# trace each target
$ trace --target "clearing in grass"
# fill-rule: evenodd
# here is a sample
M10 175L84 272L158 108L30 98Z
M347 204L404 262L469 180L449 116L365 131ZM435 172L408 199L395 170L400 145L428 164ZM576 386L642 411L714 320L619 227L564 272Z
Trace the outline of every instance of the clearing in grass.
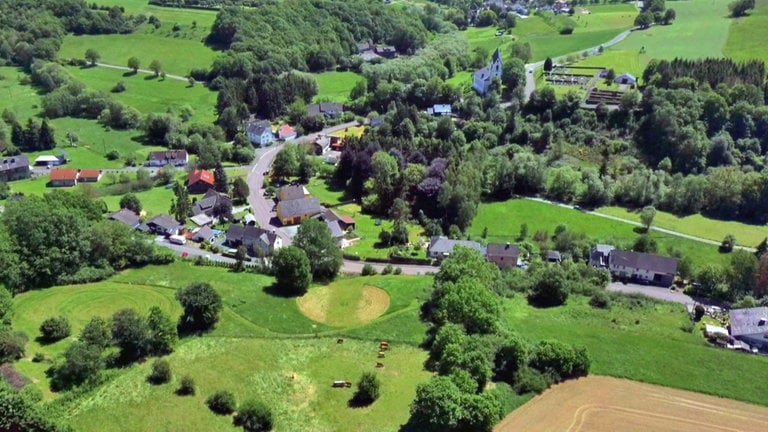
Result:
M315 76L318 86L318 94L314 97L315 101L347 102L349 100L350 92L357 83L366 79L363 76L354 72L346 71L330 71L317 74Z
M369 322L385 313L390 306L390 296L385 290L365 283L361 280L356 278L310 289L308 293L296 299L298 307L303 314L312 320L333 326L339 327L362 324Z

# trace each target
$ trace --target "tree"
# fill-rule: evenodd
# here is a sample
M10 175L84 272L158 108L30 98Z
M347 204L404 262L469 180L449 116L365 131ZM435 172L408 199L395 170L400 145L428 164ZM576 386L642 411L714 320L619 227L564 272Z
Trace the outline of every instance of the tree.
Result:
M132 70L133 73L136 74L140 66L140 62L138 58L136 57L130 57L127 63L127 67Z
M543 70L546 72L548 72L552 71L553 67L553 60L549 57L547 57L544 62L543 66Z
M722 241L720 246L719 249L721 252L728 253L732 252L734 248L736 243L736 239L734 235L732 234L727 234Z
M18 391L12 390L9 386L4 383L0 382L0 430L4 431L55 432L71 432L71 429L65 425L53 419L49 411L42 406L34 397L30 397L30 393L26 391Z
M179 395L195 395L195 383L193 378L188 375L184 375L181 379L179 387L176 392Z
M442 432L454 429L463 415L461 403L462 393L449 377L439 376L417 385L415 398L411 405L409 423L413 425L417 430L427 432Z
M111 331L112 337L115 343L120 349L120 356L125 361L133 361L145 355L147 350L147 342L149 330L145 319L132 309L120 309L112 316L111 327Z
M227 176L226 172L220 162L216 167L214 171L214 189L218 192L226 194L229 194L229 185Z
M501 81L507 87L507 91L511 91L525 84L526 79L525 76L525 66L523 60L518 58L511 58L503 63Z
M245 432L266 432L271 430L274 426L274 419L270 407L261 400L250 399L243 402L238 408L237 413L233 419L234 426L241 426Z
M172 202L170 210L171 215L178 221L184 223L192 211L192 204L187 189L181 182L177 182L174 187L175 198Z
M671 24L676 18L676 12L674 9L670 8L664 12L663 22L666 26L667 25Z
M149 70L153 71L155 77L158 77L162 71L162 65L160 61L158 60L152 60L149 66Z
M28 340L27 335L21 332L7 331L2 331L0 334L0 363L11 362L18 360L24 357L25 350L25 346Z
M173 347L178 339L176 327L170 317L157 306L153 306L148 313L147 324L149 330L147 343L149 353L156 355L164 355L173 352Z
M728 6L731 16L735 18L745 16L748 10L754 9L755 5L755 0L738 0L731 2Z
M309 261L314 280L323 279L329 280L334 278L343 264L342 253L326 224L317 219L308 219L301 223L294 239L293 244L304 251Z
M277 250L272 259L272 269L276 279L276 288L282 293L289 295L301 295L305 293L309 287L312 279L312 274L310 262L305 252L297 247L289 246Z
M241 245L236 249L235 256L235 264L232 270L236 272L241 272L245 271L245 263L247 256L247 249L245 245Z
M150 383L157 385L166 383L171 381L172 374L169 362L164 359L156 359L153 363L151 367L151 372L147 379Z
M276 155L272 165L272 176L278 179L297 176L300 164L300 150L295 144L286 144Z
M210 284L204 282L191 284L177 292L176 297L181 304L183 312L180 318L180 327L186 330L196 331L207 330L211 328L218 320L220 312L222 308L222 300L220 295L213 288Z
M89 345L95 346L102 350L108 346L111 341L111 337L109 323L101 317L93 317L83 328L78 338L79 341Z
M133 193L129 193L122 196L119 202L120 209L128 209L132 211L137 214L140 214L142 210L142 205L138 197Z
M95 66L98 61L101 57L100 54L94 49L90 48L86 50L85 55L85 59L89 61L91 66Z
M758 259L750 252L743 250L737 250L732 253L730 263L731 264L729 281L732 293L730 297L737 298L743 295L752 294L754 290L758 274Z
M562 305L566 302L569 294L566 278L564 272L560 266L548 265L538 273L535 281L528 295L528 301L533 305L541 307L550 307Z
M41 339L46 342L50 343L58 341L69 336L71 332L71 328L67 319L61 315L57 317L52 317L45 320L41 325L39 329L41 334Z
M207 398L205 402L209 409L215 413L221 415L227 415L233 413L236 407L236 401L233 393L228 391L218 391Z
M361 376L357 384L357 390L353 398L352 403L360 405L370 405L378 399L380 395L380 391L381 383L376 373L368 371L365 371Z
M52 149L56 146L56 142L53 129L50 126L47 120L43 119L41 123L40 128L37 135L37 145L38 149L43 150L48 150Z
M654 21L654 17L653 13L649 12L643 12L638 14L634 22L634 25L642 29L646 29L652 25Z
M0 331L4 331L10 329L11 325L12 312L13 302L13 298L10 292L4 287L0 284Z
M64 354L64 361L60 364L55 366L52 371L51 384L52 388L56 391L66 389L77 386L89 381L96 381L102 366L101 351L98 347L84 343L80 341L74 341L66 350Z
M238 177L233 181L232 196L233 200L237 203L243 203L247 202L250 192L249 187L246 181L242 177Z
M640 219L647 233L649 231L655 217L656 211L655 207L651 206L645 206L640 213Z

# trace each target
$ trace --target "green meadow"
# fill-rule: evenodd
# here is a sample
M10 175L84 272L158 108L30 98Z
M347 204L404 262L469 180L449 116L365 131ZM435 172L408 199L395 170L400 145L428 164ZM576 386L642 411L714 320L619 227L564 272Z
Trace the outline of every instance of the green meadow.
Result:
M765 35L765 30L768 26L768 0L755 0L755 10L750 11L748 16L734 19L729 19L731 23L727 40L723 52L727 56L740 61L756 59L768 60L768 46L765 42L765 38L760 35Z
M317 102L321 101L342 102L348 101L351 90L359 81L365 81L365 78L354 72L349 72L330 71L317 74L315 76L318 86L318 93L314 99Z

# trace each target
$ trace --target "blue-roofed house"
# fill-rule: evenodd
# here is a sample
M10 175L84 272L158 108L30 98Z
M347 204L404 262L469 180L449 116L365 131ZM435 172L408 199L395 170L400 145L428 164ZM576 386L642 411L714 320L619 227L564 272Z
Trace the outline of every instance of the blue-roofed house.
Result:
M431 115L440 116L448 116L452 115L452 108L450 104L436 104L432 106L434 107L427 108L427 113Z
M427 249L427 255L429 258L441 260L450 255L455 247L458 246L466 247L478 251L484 256L486 255L486 249L480 244L474 241L462 240L454 240L444 236L433 236Z

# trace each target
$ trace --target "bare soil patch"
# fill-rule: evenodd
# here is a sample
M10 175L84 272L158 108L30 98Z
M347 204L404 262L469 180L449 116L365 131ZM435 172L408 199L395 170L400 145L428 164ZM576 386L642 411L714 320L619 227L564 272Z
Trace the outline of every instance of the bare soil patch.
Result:
M595 376L571 381L555 386L511 413L496 426L495 432L527 431L532 432L643 432L647 431L664 432L690 431L709 432L762 432L768 430L768 408L702 394L620 379Z

